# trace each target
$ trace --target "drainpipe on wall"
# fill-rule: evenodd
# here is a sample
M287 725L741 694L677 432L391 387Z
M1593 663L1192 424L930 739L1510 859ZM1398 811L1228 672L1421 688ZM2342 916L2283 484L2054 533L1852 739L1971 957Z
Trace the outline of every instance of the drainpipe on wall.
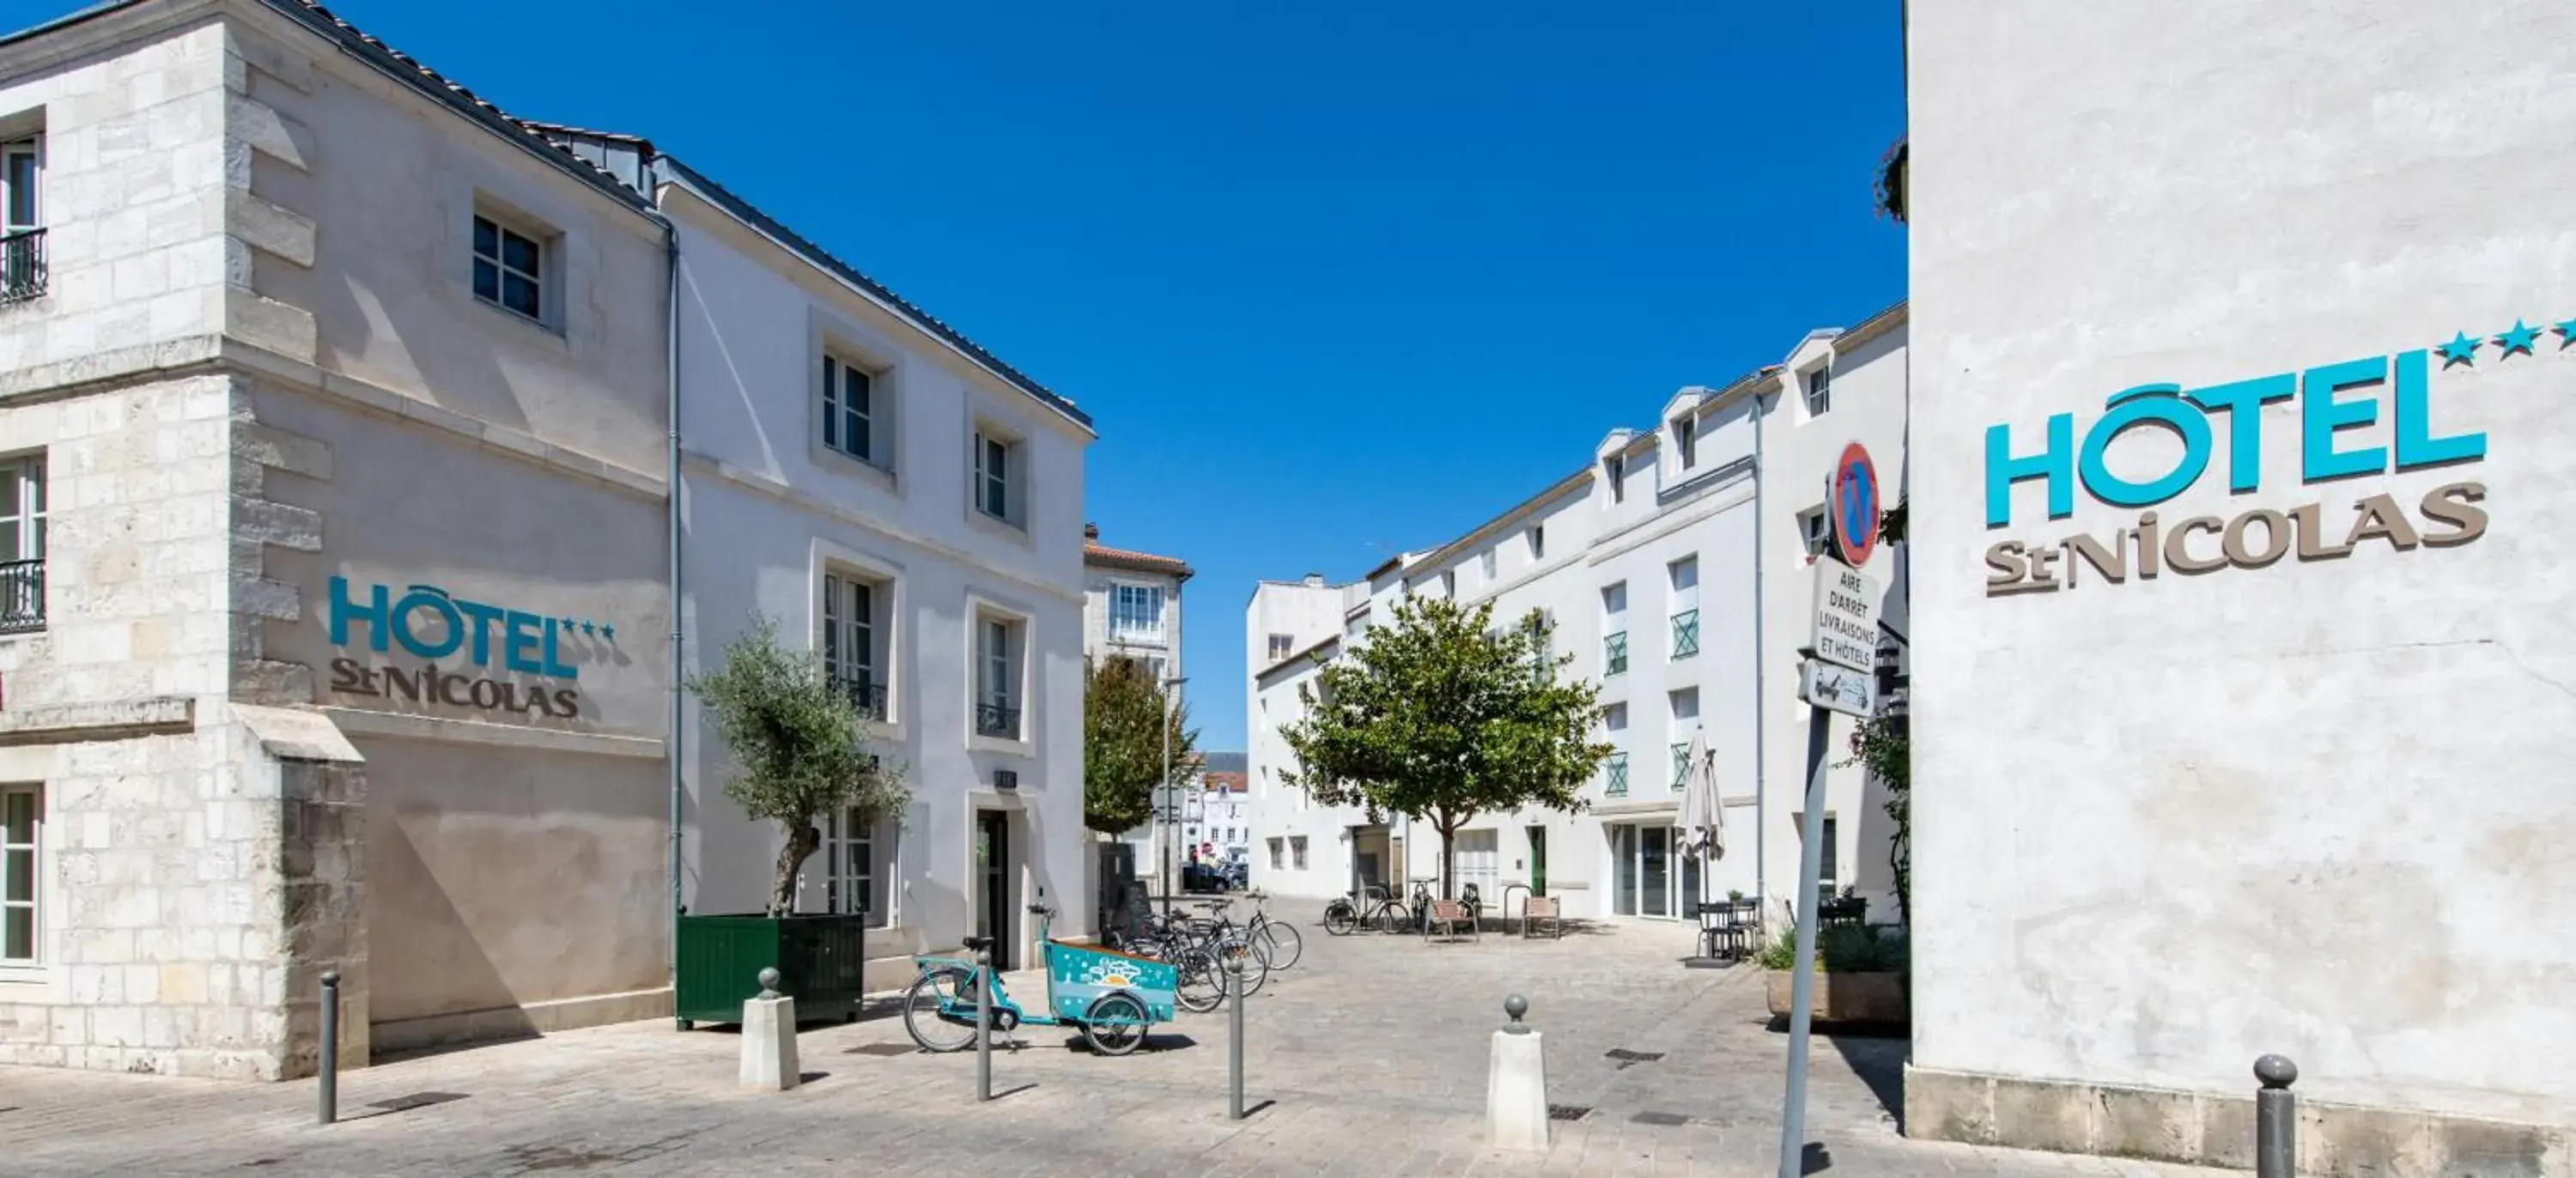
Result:
M1764 605L1768 590L1764 575L1765 464L1762 437L1765 412L1758 386L1752 394L1754 431L1753 568L1756 584L1753 613L1756 709L1756 851L1757 893L1766 922L1771 897L1767 889L1767 759L1766 748L1767 718L1771 702L1766 685Z
M678 302L680 249L675 223L656 209L653 214L666 231L666 521L668 640L668 705L665 746L667 771L669 855L667 867L670 908L667 968L676 1003L677 987L677 944L682 907L683 847L683 659L681 525L681 450L679 372L680 318Z

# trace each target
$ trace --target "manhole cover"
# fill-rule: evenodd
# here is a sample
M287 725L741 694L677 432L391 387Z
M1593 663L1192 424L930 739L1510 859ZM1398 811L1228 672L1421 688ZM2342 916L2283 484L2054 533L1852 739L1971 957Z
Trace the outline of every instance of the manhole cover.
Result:
M1677 1126L1689 1123L1691 1119L1688 1115L1653 1111L1641 1111L1631 1117L1631 1123L1660 1126Z
M389 1112L400 1112L467 1099L467 1094L432 1091L425 1091L369 1103L369 1107Z
M1549 1105L1548 1110L1548 1119L1552 1121L1579 1121L1590 1115L1593 1110L1591 1106L1561 1105Z
M918 1050L915 1046L905 1043L888 1042L864 1044L847 1049L844 1053L868 1056L891 1057L912 1054Z
M1618 1069L1622 1070L1635 1064L1659 1061L1665 1056L1662 1052L1643 1052L1620 1048L1614 1048L1606 1053L1605 1058L1617 1061Z

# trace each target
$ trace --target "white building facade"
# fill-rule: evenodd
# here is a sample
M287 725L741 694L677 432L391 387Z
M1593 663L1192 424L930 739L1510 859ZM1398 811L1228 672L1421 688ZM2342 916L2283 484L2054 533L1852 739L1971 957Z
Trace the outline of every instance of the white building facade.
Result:
M2576 825L2576 618L2566 607L2576 501L2576 213L2566 204L2576 107L2558 98L2576 87L2576 12L2527 0L2458 7L2371 0L2267 4L1917 0L1909 6L1909 218L1922 395L1914 425L1915 664L1916 900L1908 1133L2247 1167L2256 1057L2280 1052L2298 1065L2300 1160L2310 1173L2566 1174L2576 1152L2576 891L2564 842Z
M1687 388L1665 404L1653 430L1613 430L1582 469L1451 543L1390 560L1340 592L1338 625L1318 634L1319 585L1265 582L1247 614L1252 637L1287 654L1257 663L1248 715L1254 882L1282 895L1333 896L1369 882L1405 892L1438 874L1437 833L1401 817L1317 805L1285 780L1297 763L1279 732L1302 717L1318 666L1351 650L1408 593L1494 603L1496 625L1517 625L1534 610L1549 619L1553 651L1573 657L1560 672L1601 684L1602 738L1617 749L1575 815L1539 810L1483 816L1458 833L1457 871L1493 905L1512 884L1560 899L1569 917L1691 919L1699 902L1737 892L1785 901L1795 893L1808 709L1796 701L1798 649L1806 644L1826 476L1849 442L1869 447L1887 488L1903 485L1906 314L1900 305L1846 331L1813 332L1783 360L1719 389ZM1837 717L1829 761L1826 868L1831 881L1872 899L1874 919L1894 919L1883 799L1857 768L1840 766L1850 721ZM1709 863L1678 852L1679 767L1694 733L1707 736L1727 817L1726 852ZM1868 567L1889 600L1902 603L1901 559L1883 545ZM1892 633L1902 633L1902 606L1883 610Z
M1088 931L1080 724L1084 568L1077 524L1091 424L1079 409L676 159L629 138L557 131L611 167L649 158L648 182L678 234L683 675L711 671L756 615L776 621L787 644L818 652L827 672L869 716L882 755L901 767L914 796L907 811L870 822L853 813L827 816L822 849L803 867L798 910L866 913L870 987L902 985L915 953L956 947L967 934L998 936L997 960L1034 961L1036 927L1024 910L1042 894L1060 909L1053 932L1076 937ZM749 820L721 791L730 762L692 696L685 706L683 904L700 913L761 912L784 833L775 822Z
M1116 657L1134 661L1153 682L1165 686L1176 706L1186 699L1185 686L1168 684L1182 675L1183 587L1193 574L1189 565L1179 558L1101 545L1099 528L1086 524L1083 531L1084 597L1083 656L1093 663ZM1156 881L1167 868L1175 873L1186 856L1169 835L1179 815L1168 821L1156 821L1117 836L1130 848L1136 878Z

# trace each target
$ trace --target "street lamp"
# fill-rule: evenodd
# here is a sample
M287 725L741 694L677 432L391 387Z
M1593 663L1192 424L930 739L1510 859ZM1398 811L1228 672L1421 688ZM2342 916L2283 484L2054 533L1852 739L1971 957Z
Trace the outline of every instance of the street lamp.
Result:
M1156 799L1157 819L1166 829L1159 842L1166 917L1170 918L1173 908L1175 859L1173 841L1178 834L1180 800L1173 788L1171 765L1171 735L1178 708L1179 689L1187 681L1185 676L1173 676L1162 680L1164 699L1161 770L1162 786ZM1170 811L1167 816L1165 810L1167 803Z

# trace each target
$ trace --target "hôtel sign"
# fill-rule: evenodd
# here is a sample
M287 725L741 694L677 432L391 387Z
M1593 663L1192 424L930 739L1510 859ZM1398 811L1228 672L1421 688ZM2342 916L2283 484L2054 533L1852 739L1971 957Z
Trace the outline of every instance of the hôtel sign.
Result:
M439 587L414 583L397 592L383 583L370 586L363 596L353 595L348 578L335 576L328 583L328 628L330 645L344 649L359 641L380 655L397 646L420 664L371 667L357 657L334 657L330 687L336 693L431 703L501 713L568 719L579 717L578 668L563 659L565 646L585 636L614 641L615 626L512 609L460 598ZM523 682L494 675L533 676L554 682Z
M2460 334L2447 344L2191 389L2172 384L2146 384L2111 394L2079 440L2073 413L2050 415L2035 446L2002 423L1989 427L1985 439L1985 519L1989 530L2012 526L2012 489L2026 480L2043 483L2049 519L2069 518L2078 486L2094 501L2115 507L2150 509L2193 488L2222 459L2230 493L2252 493L2263 485L2261 411L2267 405L2296 399L2301 484L2475 463L2487 455L2484 432L2439 433L2431 393L2435 354L2445 368L2474 364L2488 340ZM2162 569L2187 574L2266 567L2293 555L2300 561L2330 560L2379 543L2399 552L2468 544L2483 535L2488 523L2485 483L2466 479L2437 485L2408 503L2387 492L2327 498L2287 507L2257 506L2229 516L2197 515L2168 519L2144 509L2129 526L2041 540L2001 540L1985 549L1988 596L2072 589L2083 569L2107 584L2157 577ZM2143 427L2165 431L2182 443L2169 470L2143 480L2112 473L2106 453L2122 437ZM2541 331L2520 323L2491 340L2505 358L2530 355ZM2344 432L2386 420L2389 445L2358 445ZM2556 324L2558 334L2576 342L2576 319Z

